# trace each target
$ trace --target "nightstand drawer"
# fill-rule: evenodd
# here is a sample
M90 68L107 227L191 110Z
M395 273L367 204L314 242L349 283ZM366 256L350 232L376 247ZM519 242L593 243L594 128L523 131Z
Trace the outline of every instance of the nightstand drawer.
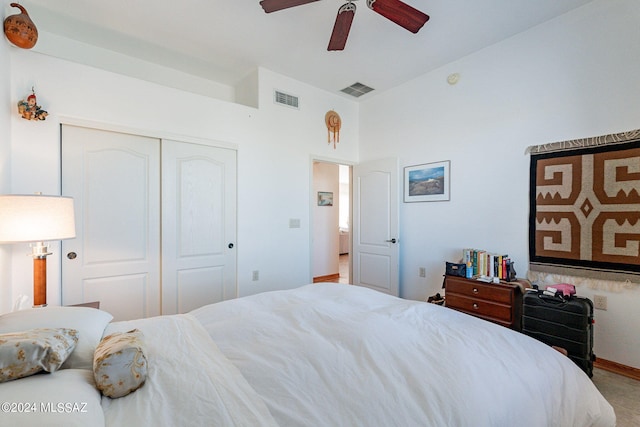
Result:
M476 280L453 276L445 276L445 306L520 331L522 322L522 292L519 284L501 282L497 284L480 282Z
M501 323L508 324L512 324L512 307L509 305L498 304L490 301L467 297L462 295L447 292L446 297L446 306L454 309Z
M446 287L447 295L450 293L455 293L467 296L471 298L476 298L489 301L511 305L513 302L513 287L502 285L492 284L488 284L477 281L453 278L447 278Z

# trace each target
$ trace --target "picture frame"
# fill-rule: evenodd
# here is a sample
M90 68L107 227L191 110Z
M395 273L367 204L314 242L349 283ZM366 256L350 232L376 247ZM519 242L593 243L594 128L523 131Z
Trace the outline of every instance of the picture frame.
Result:
M319 190L317 197L317 205L320 206L333 206L333 192L320 192Z
M450 201L450 160L442 161L404 167L404 203L415 202Z

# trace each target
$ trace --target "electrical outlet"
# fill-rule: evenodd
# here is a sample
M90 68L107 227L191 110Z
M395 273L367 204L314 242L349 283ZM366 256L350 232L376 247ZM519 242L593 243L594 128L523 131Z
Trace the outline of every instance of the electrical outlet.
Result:
M259 272L258 270L254 270L252 273L252 281L258 281L259 279Z
M598 295L594 295L594 308L597 309L603 310L607 310L607 298L606 296Z
M425 267L420 267L419 270L419 277L426 277L426 271Z

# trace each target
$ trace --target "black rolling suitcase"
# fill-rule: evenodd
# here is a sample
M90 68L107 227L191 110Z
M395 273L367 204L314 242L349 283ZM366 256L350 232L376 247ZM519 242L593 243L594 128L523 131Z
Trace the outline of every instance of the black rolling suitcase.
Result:
M566 350L568 357L576 363L591 378L593 374L593 362L595 358L593 351L593 304L590 299L573 295L570 299L565 300L558 296L554 297L543 294L542 291L529 291L524 294L523 301L523 315L522 332L549 345L559 347Z

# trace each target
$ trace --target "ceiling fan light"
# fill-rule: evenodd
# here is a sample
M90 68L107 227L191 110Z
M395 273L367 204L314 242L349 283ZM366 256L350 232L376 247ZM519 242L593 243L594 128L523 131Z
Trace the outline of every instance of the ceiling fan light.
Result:
M349 33L351 25L355 15L356 6L351 1L340 7L337 15L327 50L330 51L339 51L344 50Z
M429 19L428 15L399 0L367 0L367 6L372 10L413 33L417 33Z

